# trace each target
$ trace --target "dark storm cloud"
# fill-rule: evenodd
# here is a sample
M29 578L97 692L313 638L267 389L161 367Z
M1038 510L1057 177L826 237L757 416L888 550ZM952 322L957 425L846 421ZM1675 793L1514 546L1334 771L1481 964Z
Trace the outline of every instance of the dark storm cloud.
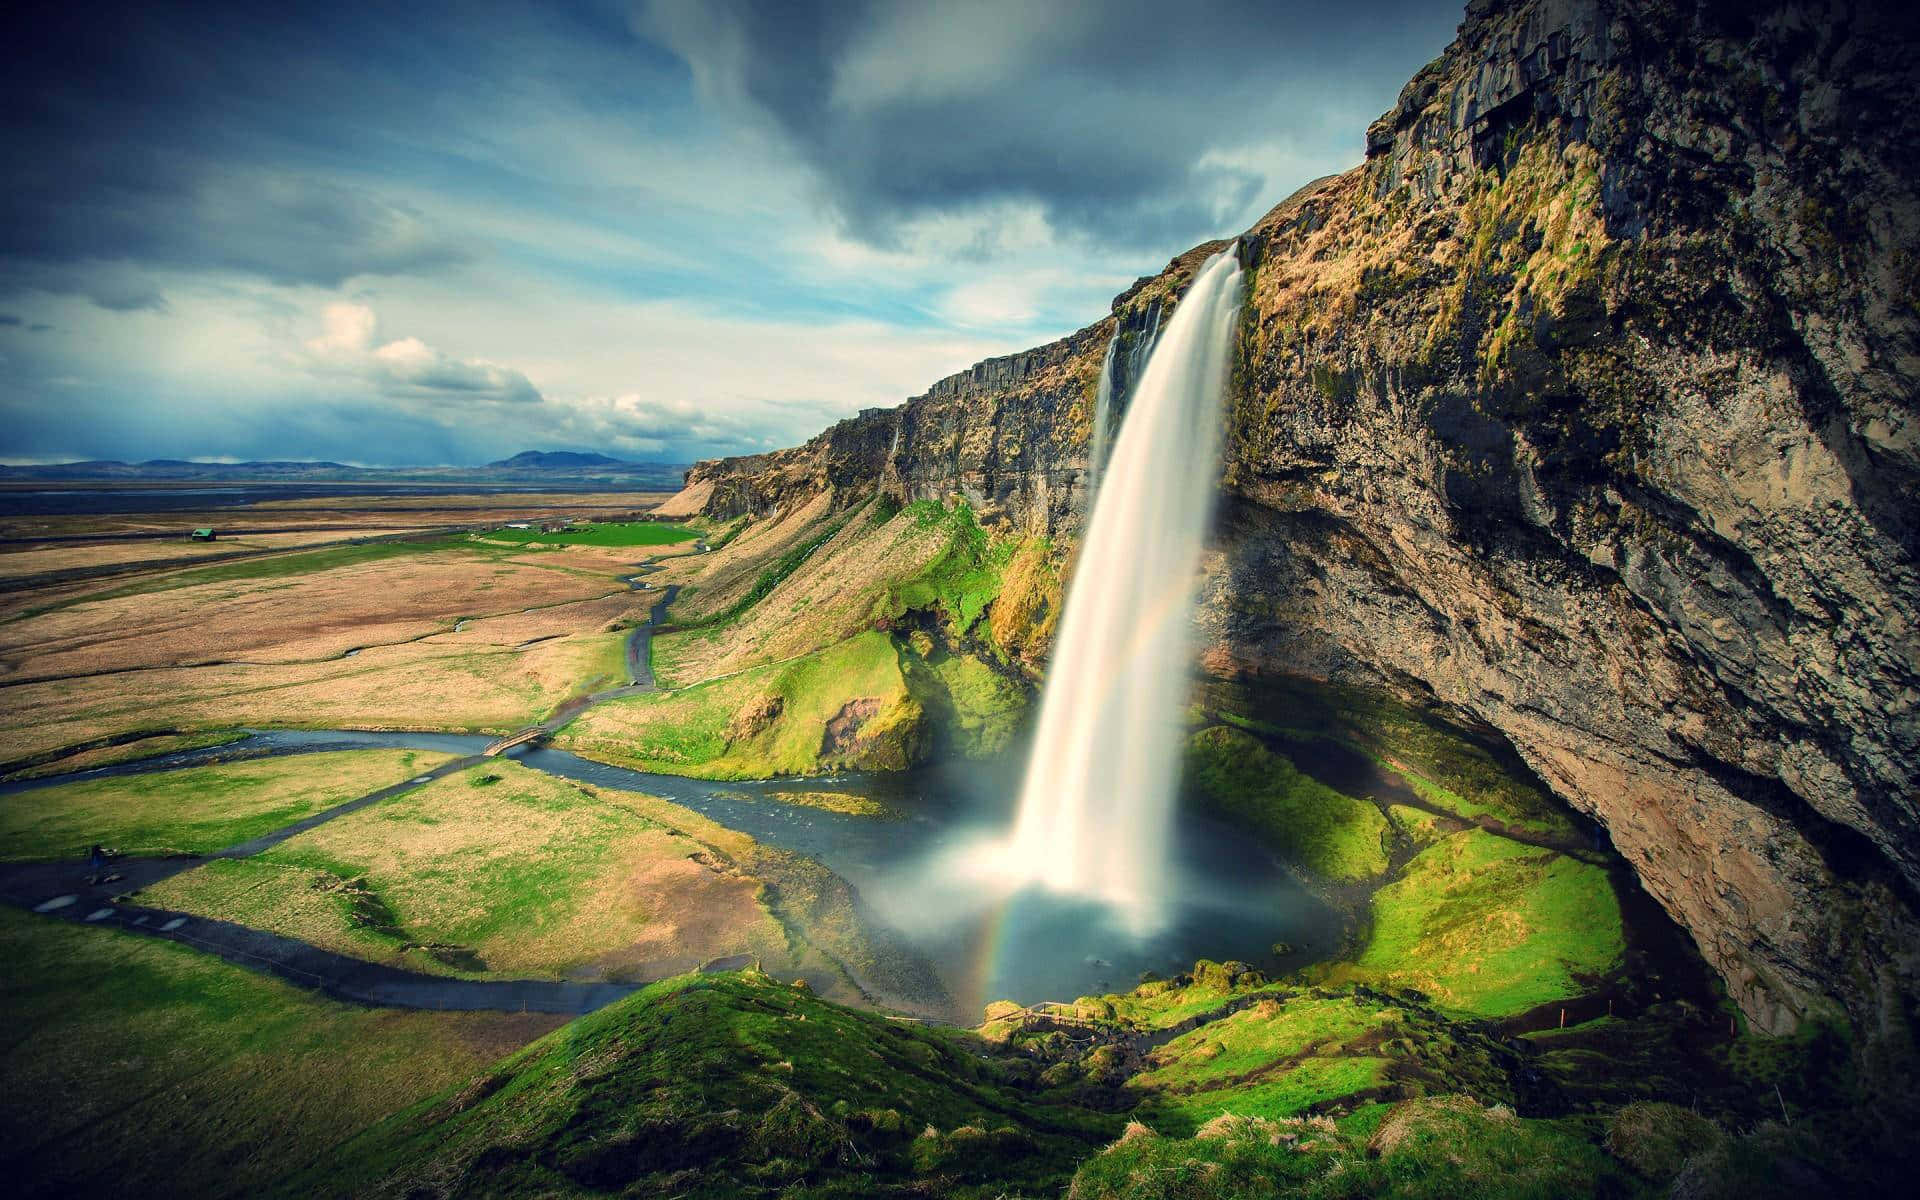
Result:
M1458 3L1408 0L1337 5L1246 0L1109 0L1105 3L904 3L882 0L650 0L639 26L683 55L707 96L749 108L776 129L822 176L851 230L883 243L905 221L999 201L1037 202L1056 226L1109 244L1177 247L1215 232L1257 200L1267 176L1256 166L1211 153L1287 136L1301 161L1359 160L1363 127L1405 78L1446 43L1459 17Z
M430 273L465 260L475 251L382 187L438 166L431 148L466 102L508 73L508 64L536 41L543 55L593 27L501 6L202 3L30 4L10 9L6 72L0 72L0 129L8 146L7 186L0 190L0 288L75 292L118 311L163 308L161 292L143 269L234 271L280 284L337 285L353 276ZM531 21L546 21L542 38L515 38L516 28ZM632 41L612 20L601 25Z

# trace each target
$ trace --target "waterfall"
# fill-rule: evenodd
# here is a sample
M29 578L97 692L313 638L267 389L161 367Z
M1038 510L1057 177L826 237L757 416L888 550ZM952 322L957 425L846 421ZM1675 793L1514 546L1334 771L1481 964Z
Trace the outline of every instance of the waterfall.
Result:
M1124 407L1128 387L1141 379L1143 366L1157 341L1161 311L1159 301L1150 306L1150 323L1145 333L1135 338L1124 359L1116 357L1124 327L1118 322L1106 348L1097 389L1092 438L1089 453L1088 493L1089 504L1097 493L1100 479L1105 469L1115 409ZM1122 366L1124 374L1116 381L1116 363Z
M1089 504L1097 493L1100 477L1106 461L1114 388L1113 371L1122 326L1116 321L1115 331L1107 344L1098 384L1092 438L1089 453L1088 480L1087 493Z
M1232 344L1241 302L1241 272L1233 246L1207 260L1147 364L1123 415L1111 462L1088 524L1044 691L1037 738L1023 787L1008 865L1017 877L1059 892L1096 898L1122 911L1141 932L1156 924L1157 897L1164 896L1168 840L1181 756L1181 715L1187 699L1194 578L1212 510Z

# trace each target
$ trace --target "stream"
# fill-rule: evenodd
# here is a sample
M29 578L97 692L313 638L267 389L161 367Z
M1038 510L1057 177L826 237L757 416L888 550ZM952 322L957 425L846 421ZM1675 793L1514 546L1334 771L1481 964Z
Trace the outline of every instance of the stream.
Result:
M864 773L802 779L720 782L638 771L586 759L564 750L521 746L503 755L529 768L590 785L659 796L773 847L812 857L858 890L872 920L890 929L933 967L956 1002L951 1016L973 1022L984 1004L1001 998L1028 1004L1129 989L1145 971L1167 976L1190 968L1197 958L1236 958L1266 970L1295 967L1333 952L1343 932L1341 916L1308 892L1244 832L1189 810L1174 824L1173 875L1163 924L1142 933L1104 905L1028 887L1011 892L982 884L1011 824L1024 753L1016 750L989 762L954 762L905 773ZM349 749L401 748L475 756L496 739L487 735L339 730L254 730L241 741L78 772L0 784L0 796L73 782L239 760ZM884 805L887 815L858 815L801 801L823 797L855 798Z

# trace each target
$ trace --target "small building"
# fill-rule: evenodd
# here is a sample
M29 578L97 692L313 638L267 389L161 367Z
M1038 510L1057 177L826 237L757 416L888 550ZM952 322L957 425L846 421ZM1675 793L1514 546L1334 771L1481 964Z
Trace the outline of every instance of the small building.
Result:
M706 541L703 539L696 541L694 549L696 553L705 553L710 551L710 547Z
M541 532L551 534L567 532L568 527L565 523L559 522L546 522L541 527Z
M199 528L192 531L190 537L193 542L212 542L218 539L214 528Z

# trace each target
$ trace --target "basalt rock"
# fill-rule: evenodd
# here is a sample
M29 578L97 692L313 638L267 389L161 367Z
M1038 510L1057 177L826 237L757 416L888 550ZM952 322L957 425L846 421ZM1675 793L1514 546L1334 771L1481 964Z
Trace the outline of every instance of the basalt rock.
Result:
M1836 1006L1863 1023L1910 1006L1920 987L1920 598L1914 557L1920 537L1920 205L1915 22L1888 4L1475 0L1454 42L1368 131L1366 163L1291 196L1239 239L1249 275L1219 533L1202 594L1209 667L1222 673L1290 673L1393 689L1502 734L1561 797L1598 819L1654 896L1687 928L1753 1023L1779 1033ZM898 409L865 413L791 452L698 465L716 514L770 510L827 488L852 500L880 487L906 498L965 496L988 517L1070 538L1082 515L1091 405L1107 339L1177 298L1213 242L1121 295L1110 316L1067 339L954 376Z

